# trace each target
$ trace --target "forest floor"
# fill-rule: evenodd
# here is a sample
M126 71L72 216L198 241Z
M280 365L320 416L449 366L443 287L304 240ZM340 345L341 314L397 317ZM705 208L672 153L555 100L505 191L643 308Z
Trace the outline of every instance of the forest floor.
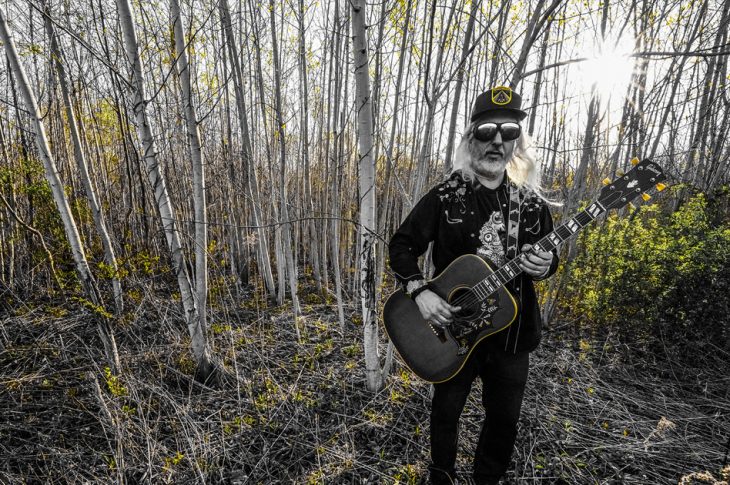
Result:
M194 366L179 304L141 290L132 291L126 312L115 332L123 370L118 376L109 372L90 311L75 301L20 303L0 314L0 483L308 483L421 483L428 463L428 415L430 386L415 377L397 361L384 389L375 394L365 389L361 328L355 307L349 307L347 329L340 329L335 306L312 294L302 297L303 315L299 321L299 343L290 307L262 308L251 295L238 298L239 303L212 307L210 337L227 373L221 385L211 388L192 381ZM531 355L531 371L509 483L606 484L676 484L685 476L683 483L722 483L730 426L729 356L718 349L678 366L673 355L638 354L619 342L568 339L566 328L547 331L539 350ZM462 474L467 475L481 420L479 383L475 385L463 416L458 463Z

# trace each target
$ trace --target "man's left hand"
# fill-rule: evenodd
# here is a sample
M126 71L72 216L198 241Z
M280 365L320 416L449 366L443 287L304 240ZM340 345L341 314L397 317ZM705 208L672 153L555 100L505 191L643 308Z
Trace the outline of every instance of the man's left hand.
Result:
M533 250L531 244L524 244L521 249L521 253L519 256L519 265L522 270L529 275L535 278L539 278L545 276L548 272L554 256L552 252L549 252Z

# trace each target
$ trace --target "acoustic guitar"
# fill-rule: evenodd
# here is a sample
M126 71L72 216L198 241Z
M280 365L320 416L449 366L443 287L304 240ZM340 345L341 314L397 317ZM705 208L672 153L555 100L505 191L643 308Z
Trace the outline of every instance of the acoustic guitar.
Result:
M509 327L516 318L519 310L517 300L504 286L522 272L516 258L495 270L492 263L472 254L467 254L456 259L439 275L430 281L430 289L454 306L462 307L450 324L443 326L424 320L415 302L401 289L393 293L384 304L383 318L386 331L405 364L420 378L433 383L445 382L458 373L477 344L488 337ZM553 251L596 218L610 209L623 207L641 194L646 201L650 198L645 192L655 186L659 191L664 189L662 182L666 178L660 166L649 160L633 159L631 170L612 181L606 179L597 199L583 210L534 244L536 250Z

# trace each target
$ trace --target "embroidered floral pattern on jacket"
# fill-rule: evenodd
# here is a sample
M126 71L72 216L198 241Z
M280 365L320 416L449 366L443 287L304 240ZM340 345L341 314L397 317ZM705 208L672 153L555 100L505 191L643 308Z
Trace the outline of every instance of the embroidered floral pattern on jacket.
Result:
M524 194L522 212L522 220L525 227L525 231L532 234L539 235L541 232L540 218L539 217L543 209L544 202L542 198L533 191L529 191Z
M482 245L477 250L478 255L486 258L493 263L501 266L505 261L504 247L500 233L504 233L506 229L501 211L494 211L488 221L482 227L479 234L479 238Z
M466 202L465 197L467 193L467 184L457 173L448 180L440 184L437 195L443 206L446 220L450 224L457 224L463 222L463 218L458 217L466 213Z

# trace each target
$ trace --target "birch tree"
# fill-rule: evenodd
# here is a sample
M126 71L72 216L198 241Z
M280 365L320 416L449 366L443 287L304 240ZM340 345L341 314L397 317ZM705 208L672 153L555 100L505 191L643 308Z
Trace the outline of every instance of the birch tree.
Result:
M304 204L310 216L315 211L312 196L309 139L309 84L307 64L307 55L304 0L298 0L298 21L299 35L298 50L299 82L301 106L301 149L304 166ZM309 237L308 253L311 258L311 265L318 290L322 293L322 278L320 273L319 250L319 238L313 218L309 218L305 224L305 234Z
M102 244L105 260L111 274L116 314L120 315L123 310L123 301L122 288L119 276L119 269L115 252L97 195L89 173L85 152L82 146L82 141L73 107L66 71L64 66L65 58L61 49L48 11L45 12L44 21L47 34L50 40L52 60L55 66L58 81L61 89L68 127L73 146L74 155L84 189L91 211L92 217Z
M208 289L207 278L208 274L207 259L208 238L207 231L206 193L205 172L196 112L193 100L190 71L188 61L179 3L178 0L170 0L170 9L177 60L175 64L180 82L186 129L192 164L193 182L193 194L195 237L195 282L196 306L198 313L200 325L203 329L207 329L207 293Z
M170 200L165 180L158 162L153 135L147 116L146 107L148 103L146 99L136 31L133 21L130 0L116 0L124 39L126 54L131 67L132 105L137 132L142 145L142 154L150 184L153 188L172 262L174 272L177 279L189 334L192 342L192 348L197 364L196 378L205 382L211 377L215 369L207 339L206 329L202 324L189 276L187 272L185 258L181 244L174 211Z
M254 163L244 90L243 72L231 21L230 12L227 0L219 0L219 13L223 27L226 47L231 61L236 103L241 137L241 152L244 169L244 184L251 206L251 213L257 236L256 241L258 247L257 258L260 273L271 301L276 299L276 291L269 254L269 241L265 229L261 228L261 197L259 191L259 185Z
M19 58L15 44L10 34L4 13L0 9L0 38L5 48L5 53L32 121L35 138L39 154L44 166L44 173L51 190L54 201L62 220L67 240L70 246L76 269L82 288L84 292L93 305L102 309L97 320L99 332L105 347L107 357L116 371L120 368L119 358L114 337L107 318L103 315L103 303L89 266L78 229L69 205L50 147L38 105L27 76Z
M280 175L279 179L282 251L285 259L286 270L292 299L292 303L295 314L295 326L297 317L301 312L297 292L297 272L294 264L293 251L291 244L291 223L289 217L286 184L286 146L285 127L282 110L281 73L275 19L275 8L273 0L269 0L270 20L274 69L274 101L277 139L279 150ZM299 336L299 330L297 325L297 335Z
M360 267L360 299L364 332L364 351L366 368L367 388L371 391L376 391L382 388L389 369L389 361L384 369L380 369L380 362L378 350L378 328L376 320L376 307L375 246L377 241L376 230L375 166L372 154L373 147L372 126L372 104L370 94L370 83L368 69L368 56L366 30L366 13L364 0L351 1L352 11L353 55L356 87L355 102L357 113L357 125L359 156L359 167L360 235L359 253Z

